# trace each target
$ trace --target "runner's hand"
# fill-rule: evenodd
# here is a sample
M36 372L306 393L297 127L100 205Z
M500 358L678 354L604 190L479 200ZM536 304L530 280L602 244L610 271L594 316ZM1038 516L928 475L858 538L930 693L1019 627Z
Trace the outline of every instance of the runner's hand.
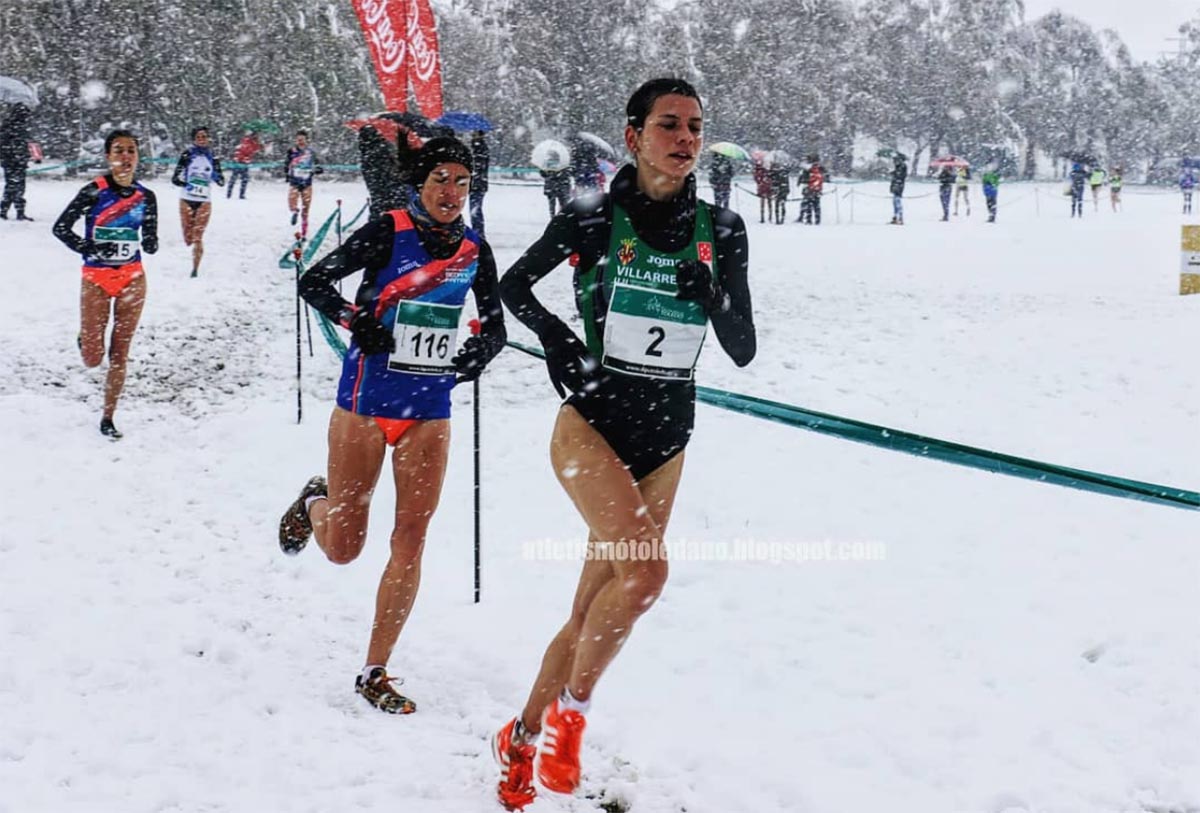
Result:
M479 378L491 357L487 343L477 336L471 336L464 342L463 346L451 361L457 373L455 384L473 381Z
M594 386L599 368L599 364L586 347L564 323L558 321L553 328L544 332L539 336L544 348L549 375L552 383L560 397L566 397L566 391L577 393L585 391Z
M93 240L84 240L83 255L104 258L104 259L115 257L118 251L117 246L110 242L97 242Z
M677 288L676 299L696 301L709 313L718 310L723 310L726 297L715 278L710 267L704 262L688 259L680 262L676 267L676 280Z
M149 254L156 254L158 247L158 241L156 236L152 235L143 237L141 245L143 251Z
M372 315L368 309L362 308L357 311L349 321L349 328L362 353L366 355L388 352L392 352L395 348L393 334Z

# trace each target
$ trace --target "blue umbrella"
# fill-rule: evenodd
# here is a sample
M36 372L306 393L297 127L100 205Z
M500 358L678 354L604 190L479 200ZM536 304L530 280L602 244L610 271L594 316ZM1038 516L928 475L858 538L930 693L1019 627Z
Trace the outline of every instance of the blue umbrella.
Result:
M481 114L462 111L450 111L438 118L435 123L449 127L456 131L491 131L493 127L492 123Z

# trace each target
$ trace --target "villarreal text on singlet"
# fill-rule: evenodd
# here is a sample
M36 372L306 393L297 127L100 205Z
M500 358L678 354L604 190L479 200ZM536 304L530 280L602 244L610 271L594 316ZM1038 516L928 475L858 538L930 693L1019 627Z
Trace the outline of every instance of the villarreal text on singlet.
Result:
M451 361L457 350L457 333L462 309L477 272L480 238L476 232L468 228L456 253L448 259L436 260L422 246L408 214L400 209L388 213L396 223L390 263L377 273L370 302L359 306L368 307L378 320L393 331L395 346L394 352L364 355L353 340L345 356L338 392L338 406L356 414L399 419L438 419L450 417L450 393L456 377Z
M677 300L676 268L685 258L713 264L713 227L707 204L698 200L693 240L678 252L657 251L638 237L626 211L618 205L613 206L613 222L607 259L579 278L578 293L588 347L607 370L630 376L669 380L690 380L707 331L708 317L699 302Z

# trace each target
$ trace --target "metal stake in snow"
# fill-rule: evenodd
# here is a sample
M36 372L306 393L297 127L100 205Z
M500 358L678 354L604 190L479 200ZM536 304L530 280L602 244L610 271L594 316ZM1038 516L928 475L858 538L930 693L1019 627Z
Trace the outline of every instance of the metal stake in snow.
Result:
M295 326L296 340L296 372L297 394L297 424L302 422L302 390L301 386L302 362L301 310L302 302L299 291L300 278L303 274L302 245L300 232L295 232L296 242L292 252L295 261L297 290L296 291Z
M480 378L476 377L473 383L474 477L474 603L480 603L481 587L481 466L480 401ZM481 323L477 318L469 321L470 332L473 336L481 333Z

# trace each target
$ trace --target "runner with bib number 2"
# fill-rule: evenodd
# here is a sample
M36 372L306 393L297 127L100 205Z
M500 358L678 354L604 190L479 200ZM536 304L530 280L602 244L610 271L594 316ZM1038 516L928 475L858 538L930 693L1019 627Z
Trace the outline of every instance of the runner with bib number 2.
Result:
M589 546L613 546L613 556L589 556L582 569L569 618L548 647L524 708L493 737L493 752L502 767L497 797L507 809L521 809L535 798L534 774L545 789L570 794L579 783L581 739L593 689L640 616L654 603L668 579L663 542L695 417L694 369L710 323L723 350L741 367L752 361L756 347L747 277L748 250L745 226L737 214L697 199L693 170L702 145L702 110L697 91L681 79L656 79L641 86L628 101L624 143L636 162L618 171L609 194L578 197L551 221L543 235L506 274L500 286L505 303L516 317L536 333L544 347L550 380L564 401L551 438L551 462L561 484L589 528ZM532 287L570 255L575 269L576 301L585 335L581 339L533 296ZM621 548L654 550L650 560L616 559ZM619 540L646 544L614 546Z

